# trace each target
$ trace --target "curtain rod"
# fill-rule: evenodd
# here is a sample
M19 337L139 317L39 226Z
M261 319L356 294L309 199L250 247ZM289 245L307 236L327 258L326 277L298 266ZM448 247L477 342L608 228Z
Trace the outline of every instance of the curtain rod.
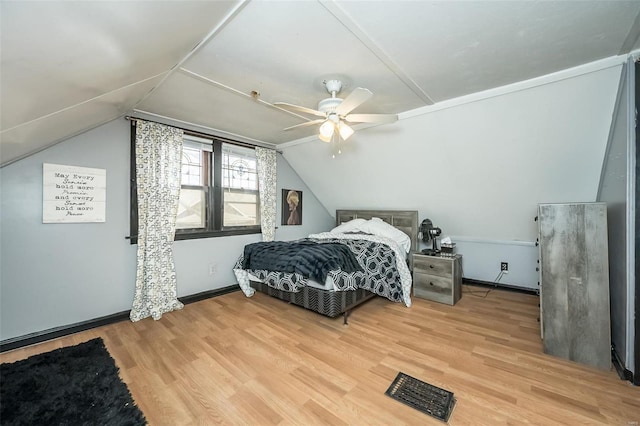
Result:
M156 121L146 119L142 118L133 117L126 115L125 119L133 122L140 120L150 122L180 129L186 134L193 136L201 137L210 139L213 138L220 140L229 142L238 145L246 147L251 148L259 147L266 148L259 145L250 144L246 142L238 141L228 138L213 135L191 130L176 126L170 125ZM283 152L274 148L268 148L269 149L274 149L277 153L282 154Z

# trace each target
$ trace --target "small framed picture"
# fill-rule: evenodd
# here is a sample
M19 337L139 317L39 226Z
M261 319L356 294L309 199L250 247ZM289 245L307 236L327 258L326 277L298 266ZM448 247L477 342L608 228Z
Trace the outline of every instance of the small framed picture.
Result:
M302 191L298 190L282 189L282 225L302 225L302 208L303 204Z

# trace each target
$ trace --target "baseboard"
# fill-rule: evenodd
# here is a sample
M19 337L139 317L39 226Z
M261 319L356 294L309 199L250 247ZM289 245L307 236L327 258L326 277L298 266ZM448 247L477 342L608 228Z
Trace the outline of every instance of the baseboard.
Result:
M129 319L129 310L74 324L52 328L47 330L13 338L4 340L0 342L0 353L19 348L39 343L79 332Z
M620 379L629 381L635 385L639 384L634 381L634 374L630 370L626 369L615 348L612 344L611 351L611 355L612 363L615 368L618 375Z
M94 328L115 323L129 319L130 311L121 312L74 324L57 327L39 332L0 341L0 353L39 343ZM241 290L237 284L223 288L206 291L199 293L178 298L185 305L206 299Z
M493 282L484 281L466 278L462 278L463 284L479 286L483 287L498 288L518 292L529 294L538 294L538 291L533 289L525 288L504 284L497 284Z
M192 303L206 299L219 296L241 290L238 284L230 286L213 290L210 290L187 296L179 297L179 300L184 304L188 304Z

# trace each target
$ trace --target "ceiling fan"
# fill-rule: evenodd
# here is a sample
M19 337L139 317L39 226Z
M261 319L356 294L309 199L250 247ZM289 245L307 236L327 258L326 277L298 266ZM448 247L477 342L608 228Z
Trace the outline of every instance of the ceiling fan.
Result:
M377 123L382 124L395 122L398 118L396 114L350 114L350 112L372 97L373 93L367 89L358 87L351 92L347 97L343 99L336 96L342 90L342 82L338 80L326 80L322 82L332 97L324 99L319 102L317 110L282 102L275 102L274 106L290 111L301 112L322 118L285 128L287 130L319 124L319 138L325 142L330 142L336 138L347 139L355 132L347 123Z

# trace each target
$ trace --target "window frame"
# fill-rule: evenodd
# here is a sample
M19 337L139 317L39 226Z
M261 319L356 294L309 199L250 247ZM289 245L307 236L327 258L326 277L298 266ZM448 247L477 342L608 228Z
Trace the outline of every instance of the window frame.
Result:
M255 149L254 146L233 140L182 129L186 135L202 138L212 141L212 148L206 172L209 185L205 185L205 204L206 224L205 228L176 229L174 241L184 240L221 237L262 233L260 224L244 226L223 226L224 204L222 165L223 152L222 147L225 143L242 147ZM131 119L130 158L130 234L129 238L131 244L137 244L138 222L136 166L136 151L135 147L136 137L136 126L135 119ZM181 187L188 187L193 185L181 185ZM259 203L259 189L257 189L258 197ZM199 189L203 187L193 186Z

